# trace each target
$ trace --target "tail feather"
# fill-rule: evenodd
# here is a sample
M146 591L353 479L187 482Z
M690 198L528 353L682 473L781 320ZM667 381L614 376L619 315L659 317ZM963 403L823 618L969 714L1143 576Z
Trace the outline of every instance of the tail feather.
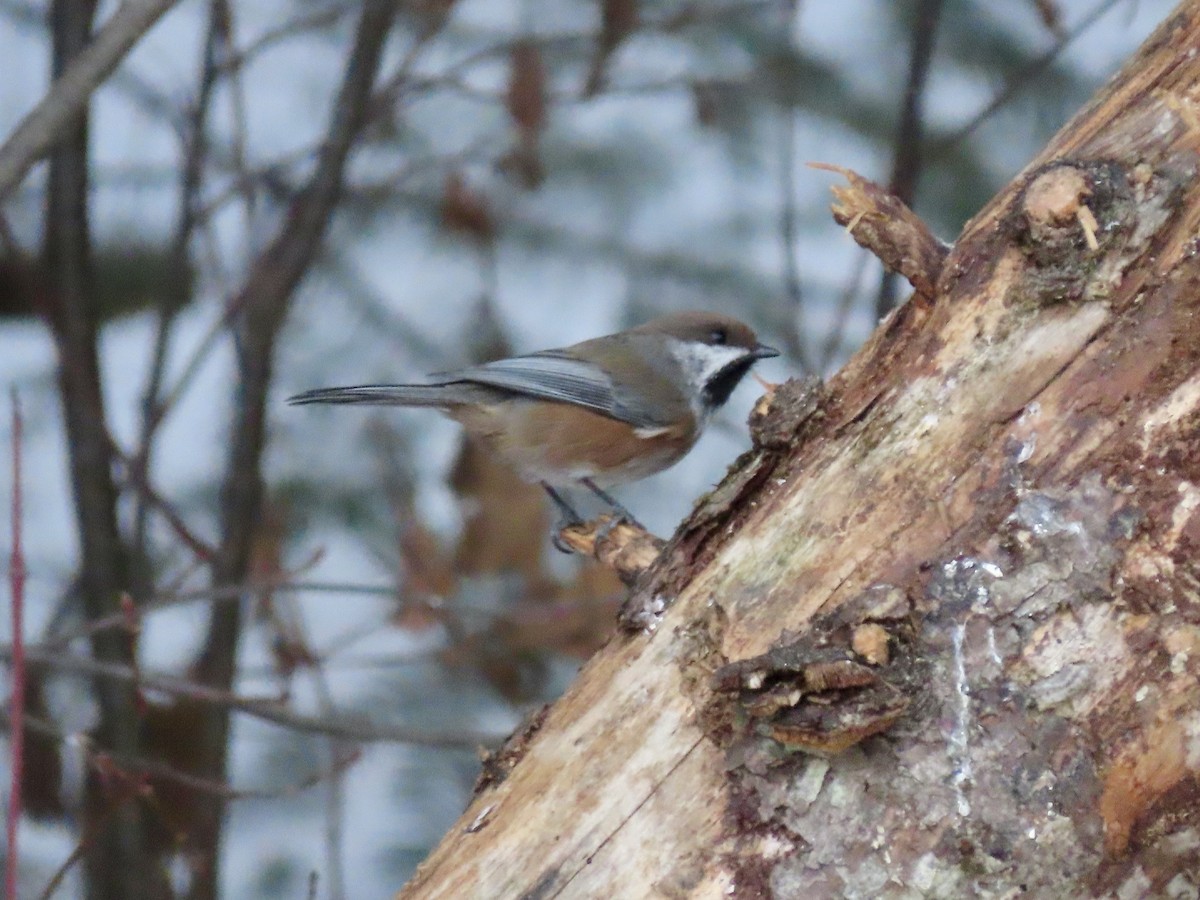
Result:
M370 385L314 389L288 398L287 402L292 405L319 404L354 404L423 407L446 407L455 403L454 390L442 385L397 384L393 385Z

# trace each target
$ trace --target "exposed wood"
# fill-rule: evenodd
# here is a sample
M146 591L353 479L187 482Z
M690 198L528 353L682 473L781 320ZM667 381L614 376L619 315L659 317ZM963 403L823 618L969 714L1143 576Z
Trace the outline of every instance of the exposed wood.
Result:
M617 634L546 715L505 778L485 787L399 896L406 898L980 896L1193 896L1200 885L1200 259L1200 6L1184 3L1118 76L963 232L938 272L929 301L901 306L829 385L783 385L756 414L756 446L693 514L636 589L630 603L660 610L656 628ZM844 714L882 681L906 700L902 715L848 743ZM829 759L793 751L775 716L795 713L832 750Z

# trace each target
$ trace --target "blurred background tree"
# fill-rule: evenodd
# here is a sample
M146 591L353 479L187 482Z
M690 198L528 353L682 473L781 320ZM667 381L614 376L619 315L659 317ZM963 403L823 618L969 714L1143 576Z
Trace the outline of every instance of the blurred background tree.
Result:
M42 167L0 197L0 374L26 408L27 639L31 645L20 878L29 895L294 897L316 877L320 897L384 897L404 879L461 808L479 768L476 746L494 742L555 694L608 632L621 591L609 574L551 551L543 500L429 413L287 409L281 398L313 385L398 380L505 352L563 345L679 308L714 308L748 319L787 356L763 371L767 379L834 369L904 292L827 220L827 175L805 168L812 159L847 166L890 185L948 240L1170 10L1165 0L898 2L436 0L285 3L182 2L139 42ZM0 87L0 135L9 134L113 9L90 0L0 1L0 43L11 74ZM643 520L665 535L743 446L750 384L685 463L623 495Z

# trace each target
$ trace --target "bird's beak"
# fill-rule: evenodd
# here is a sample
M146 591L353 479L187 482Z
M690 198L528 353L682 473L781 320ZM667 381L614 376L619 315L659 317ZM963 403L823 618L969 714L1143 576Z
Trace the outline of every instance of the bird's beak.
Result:
M755 359L764 359L778 357L781 352L775 348L765 345L759 344L751 351L750 355Z

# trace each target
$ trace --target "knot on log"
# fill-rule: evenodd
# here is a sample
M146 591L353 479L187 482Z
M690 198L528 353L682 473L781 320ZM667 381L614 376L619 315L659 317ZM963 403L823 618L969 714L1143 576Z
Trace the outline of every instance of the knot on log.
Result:
M843 175L850 184L831 188L836 202L830 207L836 222L844 226L856 242L874 254L886 268L903 276L921 296L932 300L950 246L934 236L925 223L903 202L884 188L847 168L821 163L809 163L810 167Z
M1035 176L1024 190L1021 202L1022 210L1028 224L1030 238L1037 242L1064 242L1077 245L1081 238L1089 250L1096 251L1100 246L1098 235L1100 228L1096 217L1087 202L1094 194L1093 181L1085 171L1072 164L1059 164Z
M1138 258L1148 250L1156 233L1169 221L1178 204L1181 190L1194 179L1194 166L1154 167L1142 162L1132 165L1113 160L1074 161L1058 160L1030 174L1006 218L1015 241L1034 268L1026 274L1033 299L1044 304L1107 298Z
M788 749L820 756L833 756L890 727L907 711L911 701L904 691L879 675L878 666L856 660L852 651L831 646L816 647L810 639L803 638L797 642L778 647L758 657L728 664L717 670L711 679L714 691L735 695L738 705L758 733L772 739ZM884 649L889 639L885 628L875 625L883 634Z

